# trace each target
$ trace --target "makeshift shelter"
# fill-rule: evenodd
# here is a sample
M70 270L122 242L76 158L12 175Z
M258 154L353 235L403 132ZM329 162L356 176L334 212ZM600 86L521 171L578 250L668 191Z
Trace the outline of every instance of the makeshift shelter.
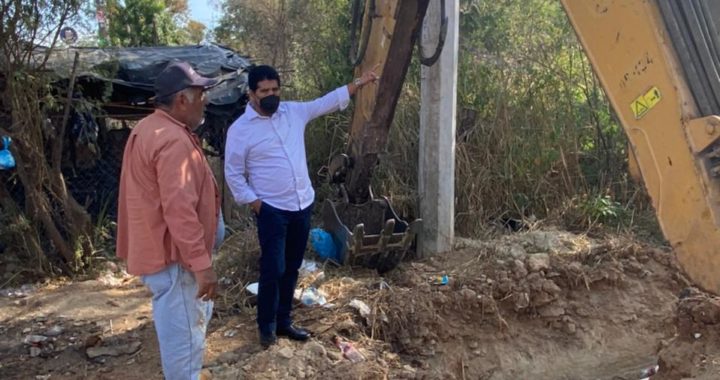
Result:
M221 79L221 83L208 91L209 103L206 109L205 123L196 130L209 156L220 156L224 150L225 135L228 127L243 111L247 101L246 92L247 69L252 65L248 59L227 48L212 43L195 46L117 48L75 48L53 50L49 57L47 67L57 79L58 85L71 80L76 53L78 54L72 112L67 127L66 142L63 157L63 172L70 191L79 202L86 205L89 213L95 217L99 216L116 219L117 193L123 149L133 122L153 112L153 87L156 76L172 61L187 61L202 75ZM20 193L15 199L22 205L23 197Z

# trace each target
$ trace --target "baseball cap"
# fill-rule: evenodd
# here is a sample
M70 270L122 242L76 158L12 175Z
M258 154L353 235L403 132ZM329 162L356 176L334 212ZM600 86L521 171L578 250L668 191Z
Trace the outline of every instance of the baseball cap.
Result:
M218 81L215 79L200 76L188 63L176 61L169 64L157 77L154 85L156 97L164 97L175 93L189 87L202 87L206 88L215 85Z

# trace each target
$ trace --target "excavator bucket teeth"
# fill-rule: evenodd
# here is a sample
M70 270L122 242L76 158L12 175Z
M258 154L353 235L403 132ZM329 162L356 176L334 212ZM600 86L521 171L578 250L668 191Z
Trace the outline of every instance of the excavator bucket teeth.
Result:
M325 200L322 212L323 228L331 235L336 246L339 250L340 264L360 265L386 272L396 267L402 260L414 241L422 223L420 219L416 219L409 224L396 214L389 200L384 197L361 204L354 204L343 201Z

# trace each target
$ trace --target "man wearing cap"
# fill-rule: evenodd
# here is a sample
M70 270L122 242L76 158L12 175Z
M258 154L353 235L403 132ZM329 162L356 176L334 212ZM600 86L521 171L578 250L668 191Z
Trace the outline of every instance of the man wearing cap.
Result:
M361 87L378 79L373 70L368 71L348 85L342 86L320 98L307 102L280 102L280 77L274 68L264 65L254 67L248 74L249 96L250 100L243 115L230 126L227 135L225 158L225 176L236 202L240 204L249 204L256 217L261 252L257 310L257 320L261 345L266 348L275 343L278 335L301 341L307 340L310 335L306 330L293 325L291 316L292 300L308 238L314 193L308 173L304 139L305 124L318 117L345 108L349 103L350 97Z
M212 312L212 299L216 294L217 278L211 264L211 252L216 241L220 208L219 191L198 140L192 131L202 124L206 100L205 90L216 83L214 79L205 78L196 73L188 63L176 62L168 65L158 76L155 83L155 112L140 121L130 134L124 152L119 192L119 210L117 231L117 256L127 261L127 272L139 276L152 293L153 318L159 342L163 370L166 380L198 379L202 368L206 327Z

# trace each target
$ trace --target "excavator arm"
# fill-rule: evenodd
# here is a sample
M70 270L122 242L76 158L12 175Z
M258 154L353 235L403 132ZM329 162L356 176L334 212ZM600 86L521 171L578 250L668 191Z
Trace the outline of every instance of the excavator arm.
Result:
M339 251L339 261L366 265L382 271L391 269L398 264L412 244L421 227L421 220L417 219L408 223L399 217L386 197L374 197L371 187L372 176L382 154L386 150L389 132L395 110L430 0L353 0L353 25L357 27L353 35L360 37L351 44L355 48L351 55L357 75L378 66L380 78L376 84L363 87L356 95L355 108L351 125L347 153L334 158L329 166L329 177L338 190L338 199L327 199L322 210L323 226L331 235ZM438 55L441 45L434 55L421 59L429 66Z
M694 283L708 291L720 295L720 161L720 78L720 37L714 21L720 22L720 4L711 0L678 1L674 0L595 0L562 0L562 4L611 103L628 137L632 151L657 215L663 233L672 246L681 267Z

